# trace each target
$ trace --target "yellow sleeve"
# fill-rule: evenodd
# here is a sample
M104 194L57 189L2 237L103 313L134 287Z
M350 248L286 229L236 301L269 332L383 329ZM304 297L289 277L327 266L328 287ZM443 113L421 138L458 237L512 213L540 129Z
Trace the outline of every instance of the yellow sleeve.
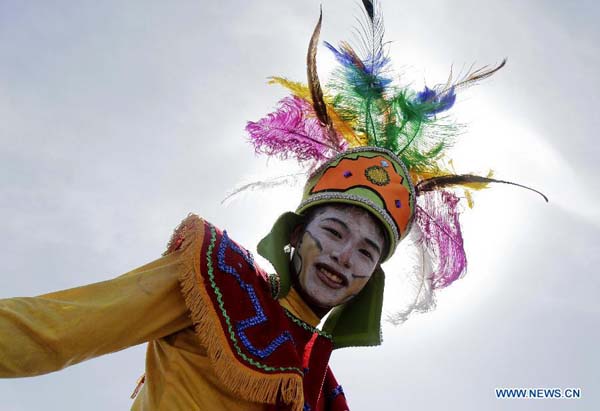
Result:
M192 325L179 285L178 277L182 263L178 257L178 252L161 258L112 280L29 298L15 298L0 300L0 377L17 377L32 376L52 372L85 360L165 336Z

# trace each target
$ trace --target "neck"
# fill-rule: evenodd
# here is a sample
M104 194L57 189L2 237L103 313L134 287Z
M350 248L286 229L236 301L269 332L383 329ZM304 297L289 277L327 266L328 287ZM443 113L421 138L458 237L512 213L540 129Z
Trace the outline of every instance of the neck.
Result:
M331 307L323 307L316 304L312 300L305 292L299 284L295 280L293 286L293 287L305 303L306 303L313 313L321 319L330 311Z

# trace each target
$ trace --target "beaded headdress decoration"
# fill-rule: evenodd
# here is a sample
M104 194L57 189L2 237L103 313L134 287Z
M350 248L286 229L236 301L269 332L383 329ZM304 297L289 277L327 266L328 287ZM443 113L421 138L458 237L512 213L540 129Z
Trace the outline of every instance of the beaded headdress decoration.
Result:
M311 37L307 57L307 85L280 77L272 77L269 82L290 89L291 95L282 99L277 110L256 122L248 122L246 129L256 152L281 159L296 159L310 174L298 212L302 213L312 206L326 202L344 202L358 205L371 211L387 229L389 249L385 259L389 258L400 240L405 237L411 227L418 230L418 244L422 246L431 260L429 273L424 273L431 291L448 286L466 271L466 258L459 219L459 199L454 190L462 187L468 206L472 206L471 191L486 187L490 183L504 183L526 188L546 197L537 190L515 183L472 174L453 174L443 154L457 136L457 129L444 114L455 104L457 92L493 75L505 65L506 59L495 67L484 67L472 70L457 79L450 77L446 83L416 91L393 81L389 57L385 51L383 19L378 1L363 0L363 15L357 30L358 43L353 47L349 42L341 42L338 48L324 41L339 63L326 87L322 89L317 72L316 57L322 20L321 14ZM428 309L415 304L411 309Z

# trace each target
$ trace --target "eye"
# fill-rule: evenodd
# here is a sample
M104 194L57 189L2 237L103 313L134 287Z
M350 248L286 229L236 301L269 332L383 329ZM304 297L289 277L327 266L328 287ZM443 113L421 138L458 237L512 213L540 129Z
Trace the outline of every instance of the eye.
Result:
M364 249L360 249L359 251L370 260L372 261L373 260L373 256L368 250Z
M327 227L323 227L323 229L331 234L337 238L340 238L340 240L342 236L341 236L340 232L339 232L333 228Z

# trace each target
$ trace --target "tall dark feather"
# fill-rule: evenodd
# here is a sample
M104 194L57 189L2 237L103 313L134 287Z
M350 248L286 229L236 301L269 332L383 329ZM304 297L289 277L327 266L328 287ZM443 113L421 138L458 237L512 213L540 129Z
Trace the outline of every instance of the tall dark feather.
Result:
M374 19L374 6L372 1L368 0L363 0L362 2L365 9L371 21Z
M339 142L331 120L327 112L326 105L324 101L323 94L317 71L316 57L322 21L322 9L319 18L310 40L307 56L307 71L308 85L310 90L313 106L317 117L326 130L327 135L334 147L338 146Z

